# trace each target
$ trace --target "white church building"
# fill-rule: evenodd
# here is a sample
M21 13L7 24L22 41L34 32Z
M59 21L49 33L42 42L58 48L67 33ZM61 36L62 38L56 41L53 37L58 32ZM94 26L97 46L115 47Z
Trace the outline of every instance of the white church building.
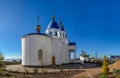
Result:
M53 65L66 64L71 62L71 52L74 52L74 61L72 62L75 62L76 54L76 43L72 42L69 42L69 40L66 34L66 32L64 28L64 25L63 27L61 20L59 24L55 21L55 19L54 15L53 15L51 20L47 27L46 31L44 32L46 33L42 33L40 32L41 28L38 22L38 25L36 27L36 33L30 33L26 34L21 38L22 50L22 65L27 66L34 66L49 65Z

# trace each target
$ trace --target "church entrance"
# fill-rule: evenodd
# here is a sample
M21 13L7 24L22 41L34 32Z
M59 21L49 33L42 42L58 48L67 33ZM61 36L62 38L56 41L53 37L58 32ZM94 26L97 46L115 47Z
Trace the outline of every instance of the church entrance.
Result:
M52 65L55 65L55 55L53 55L52 58Z

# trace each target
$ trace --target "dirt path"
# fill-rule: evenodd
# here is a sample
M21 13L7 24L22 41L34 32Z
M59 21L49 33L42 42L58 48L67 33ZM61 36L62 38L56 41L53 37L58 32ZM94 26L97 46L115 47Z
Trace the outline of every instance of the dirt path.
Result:
M94 76L101 72L101 68L88 68L86 69L80 69L86 71L81 73L80 73L73 76L71 77L74 78L94 78Z

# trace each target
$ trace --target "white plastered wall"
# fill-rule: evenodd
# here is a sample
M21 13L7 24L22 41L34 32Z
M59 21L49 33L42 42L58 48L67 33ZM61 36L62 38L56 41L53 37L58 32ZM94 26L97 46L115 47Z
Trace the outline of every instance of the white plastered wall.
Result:
M51 42L51 38L45 36L39 35L29 35L27 36L22 38L22 65L28 65L32 66L33 64L33 66L38 65L36 66L41 65L41 60L38 60L38 50L42 50L43 54L43 65L47 64L45 65L47 65L51 63L51 61L50 63L51 59L49 59L49 57L52 53L51 54L52 51L51 44L50 40Z
M43 65L51 65L52 63L52 55L55 54L56 60L55 58L56 64L67 63L69 62L69 55L68 48L68 44L63 43L60 38L55 38L51 37L53 38L47 36L39 35L28 35L26 36L21 39L22 41L22 65L35 66L40 66L41 64L41 60L38 60L38 50L42 50L43 52Z

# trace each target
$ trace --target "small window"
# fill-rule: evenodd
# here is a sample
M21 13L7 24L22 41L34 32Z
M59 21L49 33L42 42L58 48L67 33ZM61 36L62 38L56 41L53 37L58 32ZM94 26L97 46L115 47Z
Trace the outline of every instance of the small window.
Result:
M57 36L57 32L55 32L55 36Z
M60 36L61 38L61 34L60 32Z
M42 60L42 50L38 50L38 60Z
M64 34L64 37L66 37L66 34Z
M63 32L63 36L64 38L64 34Z
M50 30L50 35L52 35L52 32Z

